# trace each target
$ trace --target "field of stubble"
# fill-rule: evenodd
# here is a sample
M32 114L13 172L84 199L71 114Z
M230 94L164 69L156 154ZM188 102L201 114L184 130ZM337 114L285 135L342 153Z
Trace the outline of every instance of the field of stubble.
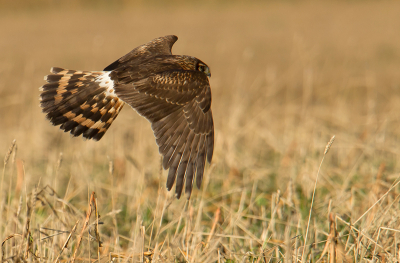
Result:
M145 262L335 262L388 262L400 260L400 68L400 3L392 1L316 2L268 2L256 1L251 4L225 1L187 2L155 2L55 1L0 1L0 155L4 160L4 168L0 174L0 255L5 262L65 262L71 260L78 262ZM161 170L161 161L149 123L126 106L101 141L95 142L71 137L49 123L39 107L39 88L52 66L81 70L100 70L135 47L157 37L175 33L179 38L172 53L196 56L209 65L212 73L213 110L216 136L213 163L207 166L202 188L193 192L189 202L184 197L177 201L165 188L166 172ZM324 156L325 147L333 135L337 137Z

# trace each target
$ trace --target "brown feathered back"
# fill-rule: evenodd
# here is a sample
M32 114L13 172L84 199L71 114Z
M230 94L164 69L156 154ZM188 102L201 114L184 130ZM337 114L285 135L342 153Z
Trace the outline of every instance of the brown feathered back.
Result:
M174 35L167 36L154 39L150 42L137 47L105 68L104 71L109 71L113 70L127 62L130 62L140 57L140 60L144 60L145 58L157 56L162 55L172 55L171 51L173 44L177 41L178 37Z

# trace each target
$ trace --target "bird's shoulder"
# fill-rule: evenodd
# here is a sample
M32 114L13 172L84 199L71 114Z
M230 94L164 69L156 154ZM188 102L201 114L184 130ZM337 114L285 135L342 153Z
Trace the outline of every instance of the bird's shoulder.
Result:
M182 56L174 55L156 55L158 56L139 58L133 60L128 63L113 70L110 75L111 79L120 84L134 83L141 80L148 79L155 84L169 84L173 85L178 84L188 84L189 86L193 85L208 84L208 77L201 72L193 70L187 70L183 62Z

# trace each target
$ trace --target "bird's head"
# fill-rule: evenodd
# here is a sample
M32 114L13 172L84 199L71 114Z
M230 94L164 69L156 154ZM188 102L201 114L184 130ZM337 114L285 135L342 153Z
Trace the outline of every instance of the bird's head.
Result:
M202 72L209 77L211 77L211 73L209 68L205 63L198 59L194 57L190 56L181 56L181 57L180 63L183 69L188 70L198 71Z
M199 60L198 61L196 65L196 70L202 72L208 76L209 77L211 77L211 73L209 68L206 64Z

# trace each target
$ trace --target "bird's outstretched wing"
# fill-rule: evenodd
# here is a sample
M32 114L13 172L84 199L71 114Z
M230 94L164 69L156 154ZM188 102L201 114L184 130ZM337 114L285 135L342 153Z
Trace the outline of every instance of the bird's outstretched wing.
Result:
M148 57L152 57L156 55L171 55L171 51L173 44L177 41L178 37L174 35L167 35L169 36L160 37L153 40L147 43L137 47L130 52L120 58L105 68L104 71L111 71L117 68L133 61L139 57L141 61Z
M185 191L189 198L191 193L194 178L196 178L196 186L200 188L204 171L205 161L211 162L214 144L214 130L212 113L210 108L211 104L211 92L207 76L203 72L193 71L174 70L152 75L132 84L117 85L115 88L116 96L127 103L141 115L150 121L159 147L159 151L163 157L163 169L169 169L167 183L168 191L176 181L176 194L179 199L185 183Z

